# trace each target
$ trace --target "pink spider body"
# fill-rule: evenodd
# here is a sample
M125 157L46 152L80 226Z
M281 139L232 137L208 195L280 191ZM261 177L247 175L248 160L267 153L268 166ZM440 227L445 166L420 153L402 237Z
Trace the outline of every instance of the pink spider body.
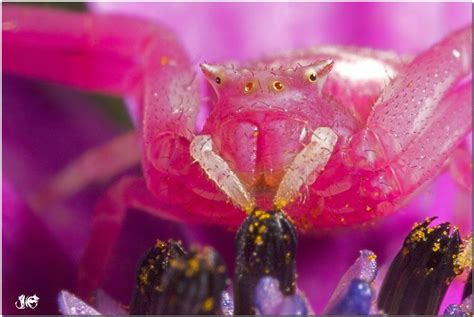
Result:
M83 295L95 288L102 276L127 208L134 207L164 218L184 222L214 223L233 228L237 227L245 216L244 212L256 207L284 209L301 231L312 232L320 229L365 222L396 210L423 185L430 181L448 165L463 160L449 160L453 152L464 151L460 146L471 128L472 92L469 77L472 65L472 34L470 26L458 31L414 58L362 48L334 47L318 47L262 59L244 64L200 65L212 87L210 113L201 132L197 128L196 119L202 106L197 75L178 39L166 28L129 17L80 14L24 7L4 6L3 38L4 42L4 69L8 72L61 83L84 89L125 97L137 106L132 114L136 123L136 133L121 137L100 149L95 149L72 164L42 191L32 203L42 208L69 196L92 181L109 177L141 160L143 176L123 178L107 192L98 204L81 276ZM465 176L472 167L453 167L462 183L470 189L472 181Z

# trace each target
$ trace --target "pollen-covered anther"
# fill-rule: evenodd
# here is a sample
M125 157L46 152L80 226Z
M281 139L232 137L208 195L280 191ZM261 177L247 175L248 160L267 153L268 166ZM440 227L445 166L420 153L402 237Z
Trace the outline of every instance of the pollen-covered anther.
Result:
M449 285L456 275L460 274L462 270L455 260L462 249L462 242L456 228L452 228L449 222L430 227L431 222L436 218L429 218L421 224L416 225L406 238L404 244L392 263L384 279L378 300L378 307L385 314L420 315L436 315L440 305Z
M158 295L162 290L160 286L163 275L166 269L178 258L184 256L185 252L181 245L181 243L177 241L169 240L166 242L158 240L155 244L144 257L139 268L136 287L130 305L130 314L135 315L144 315L152 312L153 306L153 302Z
M155 315L168 314L180 315L185 314L189 315L194 314L222 314L220 303L223 292L227 284L227 276L225 266L219 255L212 248L206 247L201 250L194 248L188 253L172 259L166 269L162 274L161 280L152 286L158 286L159 291L155 290L149 294L150 300L144 308L139 310L140 314L151 314Z
M295 294L295 280L296 276L295 269L296 232L292 224L283 211L265 211L256 209L245 219L236 236L236 247L237 251L236 266L234 280L234 290L235 314L255 314L255 309L254 294L256 285L261 278L265 276L270 276L278 280L282 294L286 296Z

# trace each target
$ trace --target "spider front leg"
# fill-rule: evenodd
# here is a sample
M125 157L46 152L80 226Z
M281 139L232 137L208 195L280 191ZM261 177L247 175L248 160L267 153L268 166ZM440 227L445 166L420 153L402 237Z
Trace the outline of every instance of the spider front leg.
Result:
M33 194L29 200L30 206L35 210L42 212L63 202L85 188L92 183L103 182L109 181L112 177L140 163L140 157L139 141L134 131L123 134L96 148L92 148L70 163L51 179L47 181L46 185L37 192Z
M172 32L162 26L132 17L112 15L95 15L91 13L81 13L26 6L4 5L2 31L4 48L3 62L4 72L66 85L85 90L123 97L135 105L130 107L130 114L139 129L143 117L144 79L146 73L160 71L161 67L182 63L187 59L186 54ZM140 159L141 133L131 133L117 138L101 146L91 150L72 162L55 176L37 193L30 200L36 210L46 210L51 206L61 202L91 183L108 179L138 163Z
M5 5L3 14L4 68L6 72L72 86L80 89L115 95L130 99L139 106L131 108L131 114L136 124L138 139L135 145L132 135L113 141L106 146L92 151L75 161L55 178L36 202L41 206L65 198L89 183L108 177L136 161L137 143L141 156L144 180L122 180L111 188L96 207L93 219L90 240L82 261L80 285L81 294L88 295L99 283L113 249L127 209L131 207L142 209L162 218L182 222L202 222L239 223L243 217L242 212L224 213L218 211L229 210L226 199L215 185L208 179L190 154L190 146L193 138L200 105L197 80L186 53L173 32L164 27L142 20L129 17L109 15L95 15L91 13L74 13L65 11Z
M472 61L472 31L470 26L453 34L415 58L384 91L374 107L365 129L353 136L345 153L346 164L369 172L362 184L361 193L374 198L394 200L408 195L439 173L453 150L457 148L471 128L472 99L471 80L461 85L462 79L471 73Z
M81 295L87 298L100 283L120 231L127 209L133 207L146 211L161 218L179 222L202 222L206 219L216 222L238 224L244 216L241 212L226 214L212 214L228 208L226 200L211 181L207 179L199 166L193 163L192 152L197 161L205 165L207 161L214 163L209 170L213 170L217 166L221 172L223 163L210 159L208 154L213 155L212 149L209 151L199 146L200 137L193 138L194 121L199 105L195 76L189 67L177 67L161 68L159 72L149 74L145 81L146 85L145 108L143 124L143 153L142 160L145 179L124 179L112 187L97 205L93 219L91 237L83 257L80 268L79 290ZM197 194L207 191L207 197Z

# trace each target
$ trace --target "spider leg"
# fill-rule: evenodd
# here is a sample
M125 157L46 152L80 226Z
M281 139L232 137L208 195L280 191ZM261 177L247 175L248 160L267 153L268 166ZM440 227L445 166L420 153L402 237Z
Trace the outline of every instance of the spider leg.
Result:
M105 194L100 198L95 207L91 229L90 239L82 257L79 269L78 294L87 298L98 286L103 276L119 234L128 208L136 208L168 220L178 221L180 217L180 210L174 210L171 213L166 211L166 204L162 204L148 191L146 183L144 179L140 177L136 177L126 176L121 179L111 186Z
M81 89L119 96L128 97L140 106L132 113L144 144L143 168L150 188L168 175L181 176L183 184L191 188L195 184L206 186L213 185L200 170L199 180L187 181L190 170L197 170L190 167L192 160L189 153L189 146L195 130L196 120L200 105L198 85L195 72L191 71L188 57L171 30L146 20L118 15L98 15L24 6L4 5L2 30L4 47L3 65L6 72L68 85ZM57 188L76 171L76 165L82 165L85 158L81 158L51 183L53 196L65 196L79 188L82 181L69 184L63 188ZM156 179L151 179L146 173L153 174ZM49 201L46 193L41 200Z
M437 115L427 128L411 143L404 148L399 155L392 160L386 167L374 172L370 172L370 176L361 183L361 193L374 199L387 198L391 200L405 197L413 192L443 170L449 157L459 146L473 125L470 119L472 115L472 94L471 83L467 83L444 98L441 102L446 110Z
M91 235L91 241L86 250L81 277L81 293L85 295L96 287L101 278L120 229L127 207L134 207L148 211L155 215L165 219L183 222L199 223L212 221L235 224L244 214L236 210L226 214L219 214L221 210L229 211L226 199L198 165L194 164L190 152L191 141L194 136L196 117L200 106L196 76L187 63L161 65L156 72L145 75L145 104L141 132L143 143L142 164L144 179L138 184L123 181L111 188L98 205Z
M116 15L95 15L91 13L75 13L66 11L5 5L3 9L2 33L3 37L3 64L5 72L67 85L82 89L129 98L138 106L131 110L144 149L142 160L145 179L134 179L126 178L112 187L99 202L95 211L91 237L81 265L80 288L82 294L87 294L99 282L111 253L128 207L140 208L162 218L178 221L204 222L208 213L218 213L220 209L227 210L225 199L217 199L220 194L196 165L192 165L189 149L199 109L198 85L186 54L172 31L154 23L131 17ZM135 150L131 150L114 166L103 166L100 155L88 153L70 166L54 180L48 191L52 192L53 200L67 196L95 178L88 174L101 167L100 176L108 176L118 169L134 161ZM198 214L192 214L180 207L202 201ZM206 204L197 191L208 185L209 189L210 204ZM234 212L230 218L243 217L242 213ZM78 175L85 165L87 171L81 171L86 175Z
M140 123L142 115L144 82L144 74L161 70L160 66L167 64L178 64L187 58L181 46L171 30L156 23L128 16L118 15L98 15L88 12L78 12L7 4L3 6L2 40L3 44L3 70L8 73L63 84L84 90L97 92L127 98L131 103L139 105L131 108L131 115L136 123Z
M93 217L90 238L82 257L79 269L78 294L87 299L99 285L104 275L108 263L121 230L126 213L129 208L135 208L167 220L181 222L202 223L207 212L218 212L210 218L217 222L220 221L225 224L235 226L241 223L244 214L237 211L229 217L218 213L226 207L226 200L204 199L188 189L175 177L167 178L154 187L155 193L150 192L147 182L141 177L126 176L112 185L96 204ZM193 212L188 207L199 203L199 208L193 207Z
M67 199L80 191L90 184L98 182L104 182L110 179L114 176L140 163L140 150L138 146L138 140L135 132L129 132L115 138L107 143L98 147L89 150L73 161L56 175L42 188L30 198L30 205L36 210L41 212Z
M51 81L84 89L122 96L130 93L138 82L148 58L138 58L146 50L159 42L167 30L155 24L134 18L116 15L95 15L91 13L81 13L54 9L49 9L27 6L4 5L2 31L4 47L4 57L3 64L4 70L10 73Z
M362 185L361 193L374 198L392 198L406 196L440 172L450 154L461 142L471 127L472 104L471 100L472 92L466 83L459 85L462 80L471 73L472 57L472 31L470 26L456 32L417 57L407 66L384 92L377 102L368 120L366 128L352 137L346 158L346 164L364 170L372 171Z

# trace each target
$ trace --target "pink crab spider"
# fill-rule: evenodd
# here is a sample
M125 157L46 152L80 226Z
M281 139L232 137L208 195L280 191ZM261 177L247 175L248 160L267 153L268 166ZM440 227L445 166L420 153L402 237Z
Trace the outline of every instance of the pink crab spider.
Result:
M202 71L212 87L209 117L200 132L195 121L204 103L200 101L198 76L175 34L162 26L126 16L99 15L3 5L3 65L6 72L47 80L89 90L123 97L138 105L134 114L136 131L120 137L98 149L93 149L66 168L31 202L41 210L70 196L93 181L109 178L141 160L143 175L123 178L110 188L97 205L89 244L86 249L80 275L80 294L85 295L98 286L118 235L127 209L133 207L172 221L213 223L232 228L238 227L247 212L257 207L283 209L301 231L310 232L323 228L360 223L391 213L402 205L419 189L449 165L464 186L471 190L469 153L462 145L471 128L472 102L471 78L472 56L472 32L470 26L453 33L432 47L414 57L356 47L317 47L240 64L200 64Z

